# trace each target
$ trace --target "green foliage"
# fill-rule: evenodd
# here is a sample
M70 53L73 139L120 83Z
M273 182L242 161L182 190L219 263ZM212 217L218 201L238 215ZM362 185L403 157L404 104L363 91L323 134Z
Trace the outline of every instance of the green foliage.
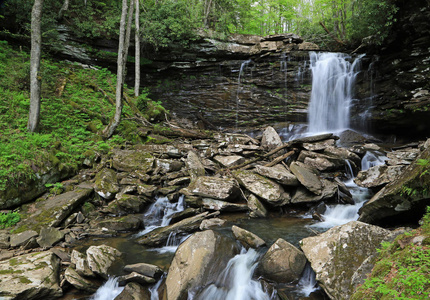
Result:
M28 53L15 50L5 42L0 42L0 111L0 191L7 192L9 186L17 186L31 179L36 179L38 174L42 174L52 167L71 173L79 168L85 158L92 158L97 153L109 153L113 147L117 147L124 144L126 140L133 143L139 141L135 135L136 124L130 121L122 123L116 134L111 139L103 141L98 134L108 123L114 114L115 108L107 98L114 99L116 77L106 69L95 70L83 68L79 65L55 62L44 58L41 65L42 91L40 132L36 134L28 133L26 128L29 108L28 75ZM130 108L126 105L123 110L123 115L132 115ZM126 87L125 93L132 94ZM53 188L60 188L54 184Z
M430 295L430 278L428 275L430 271L430 248L425 243L418 245L410 243L414 236L419 235L424 235L427 240L430 238L430 208L429 206L421 222L421 228L400 236L392 243L385 242L379 251L379 259L376 263L370 276L363 285L359 287L351 299L404 299L427 299Z
M165 47L174 43L177 45L186 46L190 40L195 39L195 33L194 32L196 20L189 13L190 6L188 2L183 0L176 1L169 0L165 1L145 1L145 9L141 17L141 23L144 30L142 36L145 41L157 48Z
M50 184L46 184L44 185L48 188L50 188L50 193L55 195L59 195L60 194L64 191L64 187L62 183L61 182L57 182L57 183Z
M14 226L16 224L21 220L21 217L19 213L17 212L11 212L3 213L4 212L0 213L0 229L3 229Z

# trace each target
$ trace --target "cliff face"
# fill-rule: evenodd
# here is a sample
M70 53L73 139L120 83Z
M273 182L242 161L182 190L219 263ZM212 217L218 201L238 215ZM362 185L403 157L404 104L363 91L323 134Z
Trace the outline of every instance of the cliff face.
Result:
M374 95L372 113L369 124L371 129L377 132L413 136L425 137L430 130L430 1L426 0L412 1L397 1L399 9L396 22L387 41L374 57L373 73L374 79Z
M294 33L263 38L256 36L237 35L224 42L208 37L196 42L189 48L176 52L170 49L148 55L152 62L141 70L145 73L142 85L149 87L151 99L162 101L164 106L177 116L185 118L207 127L240 127L288 121L306 121L306 109L310 94L310 79L308 67L309 51L319 49L316 45L304 42Z

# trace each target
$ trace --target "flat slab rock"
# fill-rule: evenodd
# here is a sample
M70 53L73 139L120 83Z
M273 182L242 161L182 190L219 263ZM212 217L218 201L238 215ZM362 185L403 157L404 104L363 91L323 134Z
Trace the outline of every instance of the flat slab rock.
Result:
M311 168L308 167L304 164L300 162L293 162L290 166L290 168L292 172L297 178L300 183L310 191L315 194L317 195L321 195L323 187L322 183L318 176L313 173Z
M62 290L59 285L59 259L56 255L49 251L37 252L12 258L6 261L0 262L0 272L1 276L0 285L0 299L6 298L7 299L50 299L57 298L62 296Z
M60 225L62 221L66 219L75 209L86 201L91 195L94 189L80 188L79 189L67 192L40 202L35 202L24 206L25 210L23 219L18 225L37 230L43 227L56 227ZM31 215L31 217L25 217L25 213Z
M187 189L193 195L226 201L233 200L240 195L240 191L238 183L234 179L230 178L220 178L205 176L200 176L195 180L191 182Z

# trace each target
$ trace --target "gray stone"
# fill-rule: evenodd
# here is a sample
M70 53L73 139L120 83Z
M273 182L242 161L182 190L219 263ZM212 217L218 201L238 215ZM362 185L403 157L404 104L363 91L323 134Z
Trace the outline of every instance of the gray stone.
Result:
M132 273L125 275L119 277L118 280L119 285L123 286L131 282L133 282L144 285L147 284L151 284L156 282L156 279L152 277L146 276L142 274L136 272L132 272Z
M402 174L406 167L406 166L402 165L392 166L383 165L379 165L370 168L364 171L360 171L354 179L354 181L358 186L369 188L380 187L394 181L400 174Z
M416 159L420 152L419 149L413 148L409 149L404 149L391 152L388 152L387 155L388 159L386 163L389 165L409 165Z
M169 159L156 159L155 162L155 167L157 168L164 174L171 172L179 171L184 165L181 161Z
M32 215L20 221L19 225L39 229L44 226L49 227L57 227L75 210L85 202L91 196L93 189L80 188L67 192L45 200L34 203L29 206L27 214Z
M289 283L299 279L303 271L306 264L306 257L301 251L291 244L280 238L271 246L261 259L257 268L257 272L265 278L272 280L279 283Z
M246 204L231 203L229 202L218 200L207 198L203 198L202 201L202 205L204 209L209 210L223 211L230 212L248 211L248 205Z
M106 245L102 245L98 246L91 246L86 250L88 265L93 272L101 276L107 280L109 274L108 271L111 266L122 254L121 252L114 248Z
M186 165L187 168L192 181L198 177L206 175L205 174L205 169L202 163L196 153L192 151L189 151L187 156Z
M332 198L334 197L338 189L338 185L328 180L324 179L320 180L323 184L323 188L320 195L317 195L311 192L307 189L303 187L298 187L294 195L292 196L291 203L300 203L315 202Z
M0 231L0 249L8 249L10 246L10 234L9 234L6 232L4 232Z
M196 233L179 246L171 263L166 280L166 289L167 299L172 300L187 299L188 292L192 292L197 290L214 280L218 273L216 268L220 266L225 266L228 260L237 253L237 249L232 241L210 230Z
M220 226L224 225L226 221L222 219L218 218L210 218L212 219L207 219L203 220L201 224L200 225L199 229L203 231L204 230L210 229L211 227Z
M59 257L62 262L71 262L71 255L60 248L52 248L49 250Z
M270 150L278 147L283 145L281 138L273 127L268 126L264 131L262 137L261 146L266 149Z
M263 246L267 244L266 243L265 241L255 234L249 231L239 227L235 225L232 226L232 231L234 236L242 245L248 249L249 248L258 248Z
M376 249L380 247L381 242L390 238L390 231L373 225L366 224L361 222L353 221L341 226L337 226L320 235L303 239L300 243L302 249L316 274L316 278L320 285L332 299L349 299L356 287L351 284L352 276L367 258L376 252Z
M130 172L138 170L144 173L147 173L153 169L154 165L154 157L146 151L138 150L115 150L114 155L112 161L113 166L116 170Z
M318 177L318 176L314 174L312 169L308 167L304 164L299 162L293 162L290 166L292 173L296 176L300 183L304 186L310 191L317 195L321 195L323 187L321 181Z
M43 227L40 232L39 236L36 240L40 247L51 247L60 241L64 239L64 233L59 230L58 228L48 227Z
M87 257L86 255L75 250L72 250L71 257L71 262L74 266L75 270L82 276L87 277L94 277L95 275L88 265Z
M151 295L148 289L143 287L137 283L133 282L131 282L127 284L123 290L114 300L151 300Z
M137 264L128 265L124 266L124 271L129 272L136 272L143 275L157 279L160 278L163 273L163 270L159 267L155 265L144 263L135 263Z
M303 162L306 165L310 166L319 170L320 171L332 171L342 169L344 169L345 165L345 159L331 156L319 153L308 151L301 151L297 161Z
M231 167L242 164L244 161L245 163L245 158L241 156L237 155L233 155L227 156L218 155L213 158L216 162L217 162L224 167L228 168Z
M32 230L28 230L17 234L12 234L10 238L10 244L13 248L22 246L26 244L32 239L38 236L38 234L36 231Z
M119 217L107 218L107 219L100 221L96 221L96 226L100 228L107 228L108 230L123 231L135 231L140 229L143 228L143 221L141 217L142 216L130 215L125 215L127 216Z
M250 211L249 216L253 218L263 218L267 216L267 210L264 205L255 195L251 194L250 194L247 199L248 205Z
M3 261L0 262L0 272L1 276L0 285L0 294L7 299L55 299L61 297L63 293L59 285L59 258L50 251L38 252L14 257L13 260Z
M117 176L115 171L111 169L107 168L103 168L99 173L98 172L95 178L95 190L101 197L106 199L109 200L113 199L120 189L119 188Z
M82 290L88 293L93 293L97 290L98 286L96 285L91 281L85 278L79 274L73 269L70 267L68 267L65 272L64 275L65 279L78 290Z
M250 191L264 200L268 203L273 206L282 206L288 203L290 199L290 195L284 190L282 186L273 181L253 172L244 170L246 171L237 171L233 172L233 174L240 184Z
M190 183L187 189L191 194L203 197L211 198L226 201L237 200L240 195L240 191L238 183L234 179L230 178L221 178L205 176L200 176Z
M117 215L139 213L143 211L147 205L152 202L147 198L142 196L131 195L127 194L118 194L115 200L110 202L104 210L109 213Z
M140 183L137 187L137 191L139 195L143 195L147 197L151 198L155 196L155 193L157 189L157 187L153 185L141 184Z
M335 140L333 139L328 139L320 142L308 143L303 143L303 148L310 151L321 151L330 146L334 146L335 144Z
M282 165L278 164L272 167L266 167L258 165L257 165L255 169L257 173L261 175L272 179L281 184L289 186L295 186L299 185L299 181L297 179L295 175L294 175Z

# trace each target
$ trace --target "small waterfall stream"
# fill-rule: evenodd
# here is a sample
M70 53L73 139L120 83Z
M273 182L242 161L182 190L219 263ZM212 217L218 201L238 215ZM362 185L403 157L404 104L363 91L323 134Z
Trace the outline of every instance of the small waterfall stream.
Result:
M341 53L321 53L311 52L310 57L312 76L312 89L308 117L310 133L331 132L336 132L350 127L350 107L353 94L353 89L356 76L360 70L360 61L361 57L356 58L353 62L349 62L350 57Z
M110 277L96 292L90 299L91 300L107 300L114 299L121 293L124 288L125 287L119 287L118 280L118 278L114 277Z
M262 288L261 283L253 279L254 271L257 265L257 261L260 255L252 248L248 250L242 249L241 253L230 259L226 267L215 282L207 287L197 295L188 294L188 300L204 300L208 299L215 300L268 300L273 299L272 295L267 294Z
M246 68L252 61L253 60L248 60L243 62L242 61L240 68L238 78L238 87L236 95L236 129L237 129L239 121L239 113L240 99L239 95L241 91L241 78Z

